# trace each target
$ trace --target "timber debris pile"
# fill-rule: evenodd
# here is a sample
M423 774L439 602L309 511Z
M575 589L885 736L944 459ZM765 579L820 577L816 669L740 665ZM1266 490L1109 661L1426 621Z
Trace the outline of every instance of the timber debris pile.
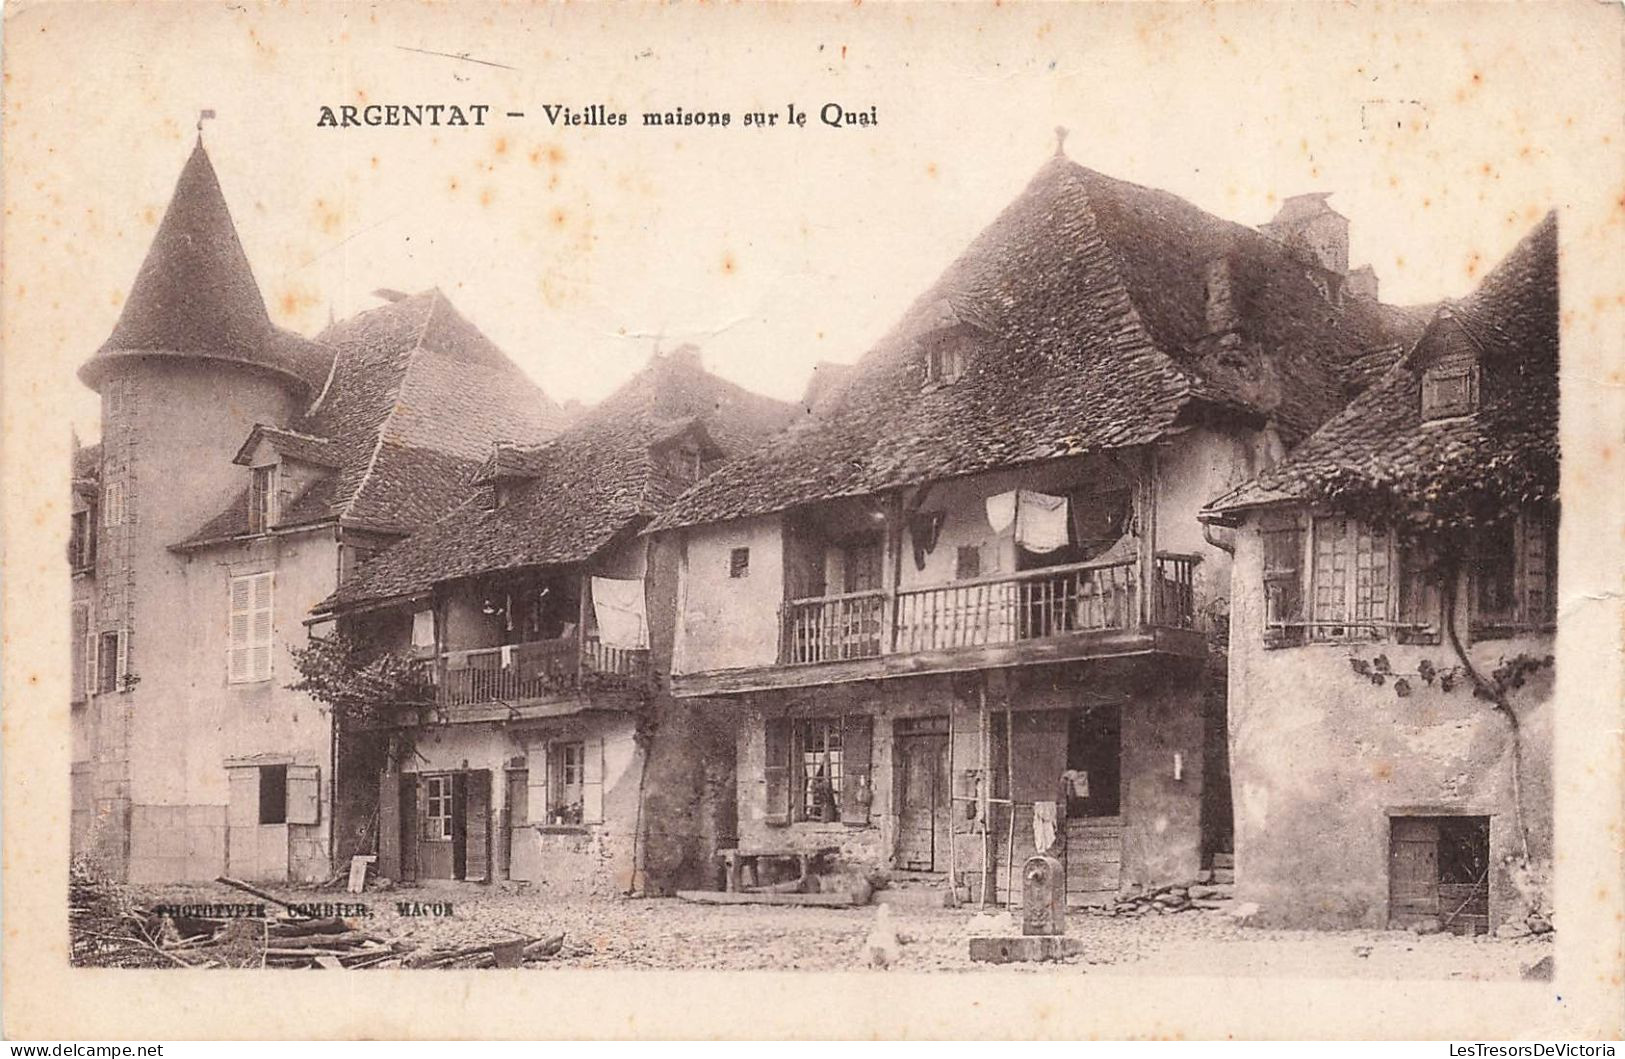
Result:
M555 958L564 950L564 934L538 938L517 933L453 947L427 947L385 938L361 929L354 920L336 916L311 916L292 904L240 880L221 877L217 881L264 900L264 915L203 914L162 906L147 908L133 902L125 890L76 865L70 878L72 959L77 966L228 968L260 967L344 970L374 968L519 968Z

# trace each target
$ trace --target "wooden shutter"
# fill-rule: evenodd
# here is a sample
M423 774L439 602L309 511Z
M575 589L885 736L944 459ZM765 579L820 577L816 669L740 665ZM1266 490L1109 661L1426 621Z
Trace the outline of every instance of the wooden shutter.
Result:
M791 721L787 718L771 718L765 721L765 760L764 773L766 792L766 822L771 825L789 825L791 818L791 785L790 781L791 735Z
M1441 625L1441 595L1437 577L1432 569L1433 559L1420 544L1406 544L1398 550L1397 620L1400 625L1395 638L1402 643L1438 643Z
M264 573L251 578L253 609L251 627L250 680L269 680L272 674L273 594L273 573Z
M1520 526L1521 542L1522 622L1531 625L1547 624L1555 620L1556 554L1556 519L1549 510L1529 510L1524 513Z
M465 811L466 831L465 879L475 881L491 881L491 834L492 772L488 770L473 770L468 773Z
M602 738L583 741L583 770L582 793L583 803L582 822L588 824L602 823L604 811L604 744Z
M249 657L252 592L251 580L247 578L234 578L230 583L229 622L228 631L228 679L232 682L242 682L249 679L250 667Z
M228 767L226 771L228 782L228 825L234 828L255 827L259 824L259 770L254 767ZM252 859L251 851L245 857Z
M424 827L418 788L419 780L418 774L401 774L399 784L399 813L400 879L409 881L417 878L417 858L418 838Z
M126 690L125 678L128 673L128 634L126 630L121 629L116 632L116 658L114 682L113 686L115 690Z
M85 700L89 687L86 657L88 651L89 621L89 611L88 604L81 602L72 604L71 615L70 647L71 657L71 701L77 703Z
M401 879L402 821L402 776L391 761L380 773L378 799L379 821L377 852L379 859L375 868L379 876L393 880Z
M544 744L532 748L527 756L529 767L527 771L527 817L533 823L546 825L549 821L548 815L550 796L549 778L550 748Z
M291 824L314 825L320 822L320 797L319 766L307 765L289 765L287 770L286 789L286 823Z
M849 714L841 717L841 746L842 788L840 794L840 820L845 824L862 825L869 822L872 797L872 738L873 718L867 715Z

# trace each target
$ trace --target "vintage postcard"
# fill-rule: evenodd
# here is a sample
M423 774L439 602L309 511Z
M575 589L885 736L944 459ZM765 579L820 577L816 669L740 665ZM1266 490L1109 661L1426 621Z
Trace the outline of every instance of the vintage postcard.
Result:
M1613 1037L1621 1031L1621 511L1625 202L1621 9L1616 5L500 5L26 2L4 19L5 1031L11 1038L406 1037Z

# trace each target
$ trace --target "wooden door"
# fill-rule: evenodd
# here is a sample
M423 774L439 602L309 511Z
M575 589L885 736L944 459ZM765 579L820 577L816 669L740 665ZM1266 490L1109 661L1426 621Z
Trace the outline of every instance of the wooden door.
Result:
M491 821L492 775L491 770L471 770L465 774L467 781L467 792L465 802L465 868L462 878L472 881L490 882L493 877L491 873L492 855L491 843L492 833Z
M1438 924L1440 916L1438 842L1439 838L1437 820L1430 818L1393 817L1391 821L1389 926L1403 929L1422 923Z
M896 755L898 774L898 833L896 863L903 870L947 871L951 800L948 767L948 739L944 723L944 731L924 731L899 734Z
M506 799L503 813L504 821L501 837L503 851L500 870L504 878L512 878L515 849L522 840L522 832L528 829L528 780L529 776L528 769L510 769L506 773Z

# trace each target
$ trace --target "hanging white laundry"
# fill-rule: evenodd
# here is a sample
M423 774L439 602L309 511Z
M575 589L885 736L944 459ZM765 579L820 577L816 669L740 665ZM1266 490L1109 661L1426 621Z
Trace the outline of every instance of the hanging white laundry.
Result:
M1045 553L1054 551L1069 544L1069 510L1068 499L1028 490L1019 490L1017 498L1016 537L1019 544L1030 552Z
M1007 492L988 497L985 502L987 520L995 533L1002 533L1012 525L1016 518L1016 491L1012 490Z
M1049 849L1055 842L1057 826L1057 801L1038 801L1033 804L1033 829L1035 848L1039 853Z
M592 577L591 584L599 642L606 647L629 649L642 649L648 646L644 583L642 579L616 579Z

